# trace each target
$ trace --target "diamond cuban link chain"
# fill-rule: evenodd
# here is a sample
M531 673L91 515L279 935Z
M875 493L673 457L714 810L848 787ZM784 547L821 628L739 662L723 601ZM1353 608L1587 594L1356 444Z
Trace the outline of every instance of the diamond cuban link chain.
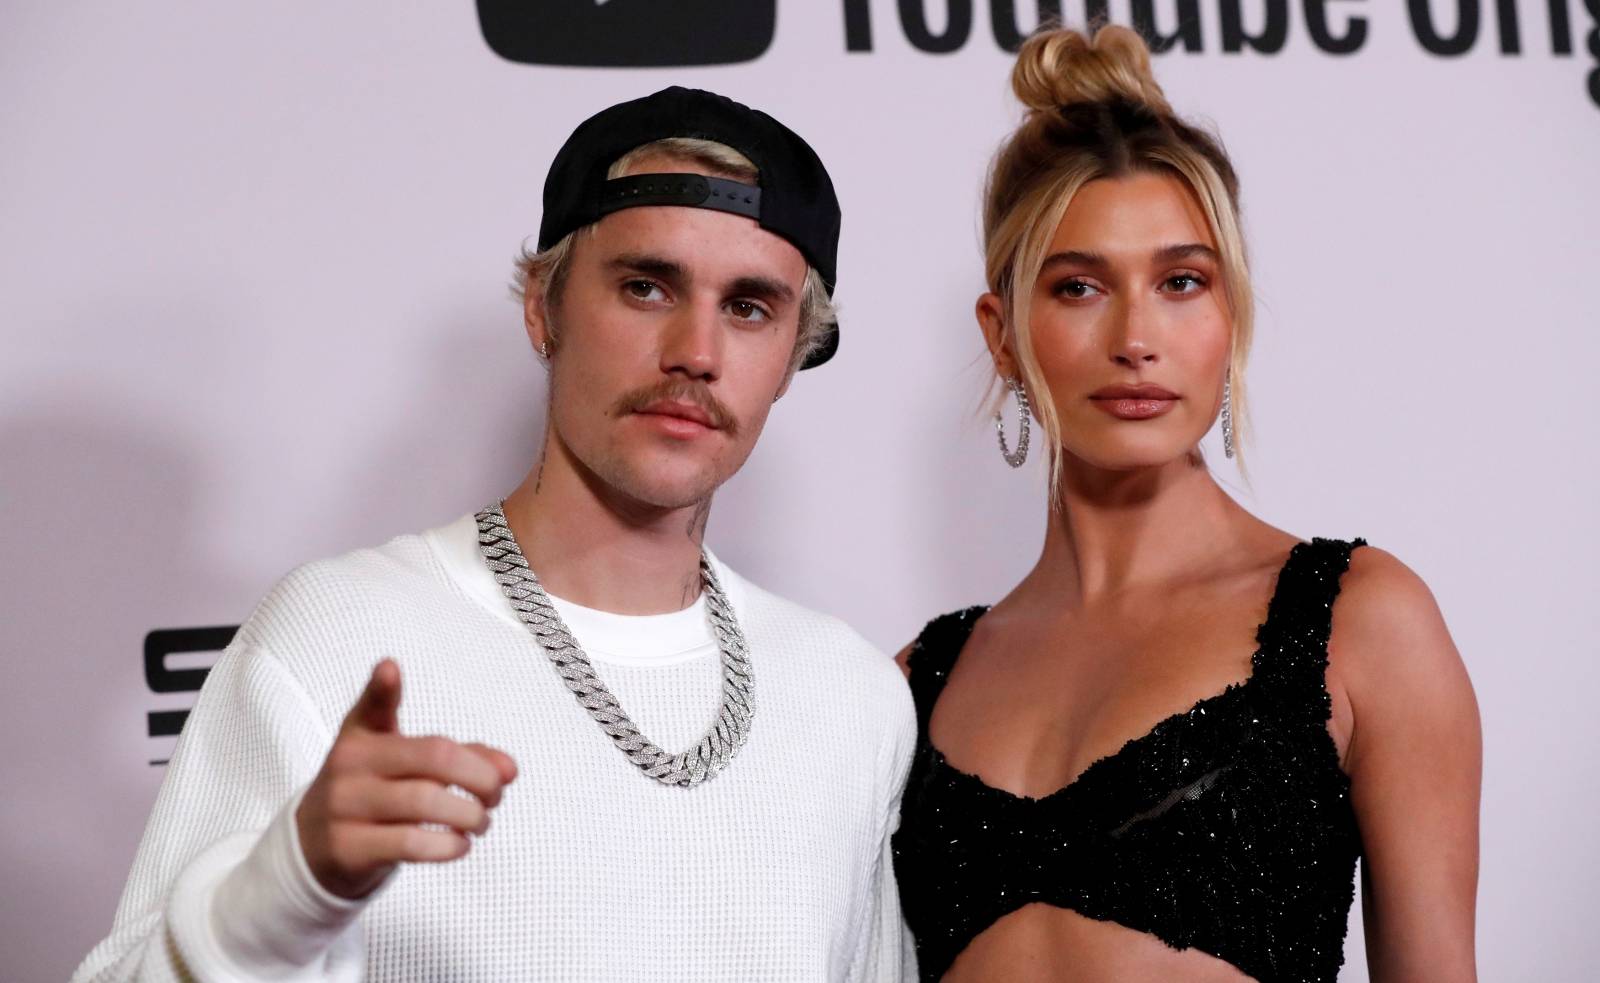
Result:
M567 688L618 747L645 775L669 786L693 787L717 775L745 743L753 714L753 680L747 643L707 556L702 552L700 568L707 601L708 620L722 659L722 700L717 719L705 736L689 749L675 755L664 750L643 736L596 673L579 643L561 619L513 537L500 503L476 513L481 553L517 615L549 657Z

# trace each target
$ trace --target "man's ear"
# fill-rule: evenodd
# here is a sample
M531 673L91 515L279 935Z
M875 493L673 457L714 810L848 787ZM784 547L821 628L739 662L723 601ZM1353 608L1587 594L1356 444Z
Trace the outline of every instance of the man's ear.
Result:
M773 403L778 402L787 392L800 368L802 360L795 359L791 356L785 374L773 398ZM797 325L797 333L799 328Z
M547 357L552 346L550 342L549 327L545 301L546 297L544 283L540 280L530 276L525 287L524 308L525 329L534 348L543 357Z
M798 370L798 365L792 365L786 373L773 399L774 404L780 400L787 392Z
M997 372L1003 378L1018 378L1020 372L1014 353L1011 348L1011 334L1005 330L1007 312L1004 301L994 292L986 292L978 298L975 307L976 318Z

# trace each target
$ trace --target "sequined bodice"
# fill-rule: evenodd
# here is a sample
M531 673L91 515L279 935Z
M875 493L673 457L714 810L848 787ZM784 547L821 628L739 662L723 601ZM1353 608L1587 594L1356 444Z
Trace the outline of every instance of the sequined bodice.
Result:
M1260 628L1249 678L1170 717L1088 768L1072 784L1039 800L1015 796L954 768L928 740L928 721L949 673L983 607L948 614L929 622L910 653L911 683L919 719L919 740L892 849L906 918L916 940L921 977L937 981L971 940L1001 917L1031 902L1043 902L1155 935L1174 949L1195 948L1219 957L1260 981L1333 981L1340 966L1360 844L1349 797L1350 786L1326 727L1332 708L1325 681L1332 605L1353 548L1364 543L1318 539L1292 549Z

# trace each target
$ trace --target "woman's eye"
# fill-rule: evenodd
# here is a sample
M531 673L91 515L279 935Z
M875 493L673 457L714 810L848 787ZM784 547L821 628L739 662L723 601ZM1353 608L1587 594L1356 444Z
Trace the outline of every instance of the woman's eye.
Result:
M1057 295L1071 299L1083 299L1091 295L1097 288L1083 280L1066 280L1059 284L1056 289Z
M1197 292L1205 286L1205 280L1196 274L1181 273L1168 277L1163 283L1163 287L1168 293L1187 294Z
M767 312L759 305L750 301L737 300L729 303L729 310L737 318L741 320L759 321L767 319Z
M631 298L641 301L654 301L663 299L663 295L659 286L649 280L628 280L623 287Z

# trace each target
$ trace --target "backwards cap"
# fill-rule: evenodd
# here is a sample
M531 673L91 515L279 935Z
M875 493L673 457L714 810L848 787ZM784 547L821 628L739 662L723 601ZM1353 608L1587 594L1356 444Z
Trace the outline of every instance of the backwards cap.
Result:
M833 185L820 159L805 141L771 116L709 91L674 87L603 110L579 125L556 155L546 179L538 249L547 250L569 234L623 208L645 206L701 207L744 215L794 245L820 275L831 298L834 290L841 215ZM608 179L605 173L614 162L636 147L671 137L697 138L723 144L745 155L758 169L758 185L688 174L650 174ZM823 343L802 364L801 369L816 367L830 359L838 347L838 324L833 323Z

